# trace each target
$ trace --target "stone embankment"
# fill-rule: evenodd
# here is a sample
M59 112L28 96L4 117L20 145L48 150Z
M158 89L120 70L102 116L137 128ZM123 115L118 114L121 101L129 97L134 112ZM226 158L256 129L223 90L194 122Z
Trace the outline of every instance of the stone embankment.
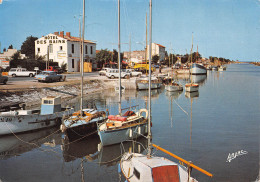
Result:
M67 78L65 82L44 83L36 81L38 80L24 81L8 81L6 85L0 85L0 109L1 107L1 103L5 103L9 102L10 103L21 102L25 103L28 107L40 104L43 97L50 96L61 96L63 100L67 100L76 97L80 95L81 85L81 77L73 77ZM107 89L115 88L118 84L118 79L109 79L104 76L88 76L84 77L83 94L90 94L103 91ZM128 79L122 79L122 85L127 89L136 89L136 77L132 77ZM166 69L163 71L165 72L168 70Z

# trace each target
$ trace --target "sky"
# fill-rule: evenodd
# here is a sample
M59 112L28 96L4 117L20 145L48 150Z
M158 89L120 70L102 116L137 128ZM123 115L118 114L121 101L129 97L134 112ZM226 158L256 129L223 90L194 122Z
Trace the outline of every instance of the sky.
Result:
M193 34L193 47L194 53L198 49L199 53L204 57L214 56L215 57L221 57L232 60L247 61L260 61L260 0L152 0L152 41L165 46L168 53L181 54L189 53L191 48ZM57 31L71 32L72 36L79 36L79 19L82 18L83 6L83 0L4 0L0 1L0 32L1 52L10 45L19 50L22 44L28 36L40 37ZM85 0L86 4L85 33L85 39L97 42L97 50L104 49L117 49L118 37L118 4L117 0ZM129 51L131 46L131 50L143 50L145 46L146 28L146 12L149 20L149 0L121 0L121 13L120 17L121 21L121 51Z

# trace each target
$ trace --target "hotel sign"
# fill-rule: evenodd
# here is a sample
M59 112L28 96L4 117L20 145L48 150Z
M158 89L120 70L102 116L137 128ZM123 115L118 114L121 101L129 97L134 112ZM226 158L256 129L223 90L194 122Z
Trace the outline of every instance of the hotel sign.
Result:
M36 43L37 44L51 44L62 43L66 43L66 41L62 39L59 39L58 36L54 35L48 35L44 37L45 38L41 40L37 40Z

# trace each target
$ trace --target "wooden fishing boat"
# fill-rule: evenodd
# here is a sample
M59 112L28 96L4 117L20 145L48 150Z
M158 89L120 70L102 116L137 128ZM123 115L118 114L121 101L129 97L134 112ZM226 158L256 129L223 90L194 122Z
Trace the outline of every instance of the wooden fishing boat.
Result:
M49 127L61 124L62 117L66 115L70 115L74 112L74 108L62 108L61 105L61 97L45 97L47 98L42 98L41 109L39 110L20 110L4 112L0 112L0 135L5 135L9 134L25 132Z

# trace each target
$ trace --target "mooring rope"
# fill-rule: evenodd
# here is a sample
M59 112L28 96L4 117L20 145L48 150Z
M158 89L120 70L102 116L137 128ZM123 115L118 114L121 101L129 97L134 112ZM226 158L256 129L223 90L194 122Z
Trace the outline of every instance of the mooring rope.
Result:
M181 110L187 115L190 115L177 103L174 99L174 101Z

